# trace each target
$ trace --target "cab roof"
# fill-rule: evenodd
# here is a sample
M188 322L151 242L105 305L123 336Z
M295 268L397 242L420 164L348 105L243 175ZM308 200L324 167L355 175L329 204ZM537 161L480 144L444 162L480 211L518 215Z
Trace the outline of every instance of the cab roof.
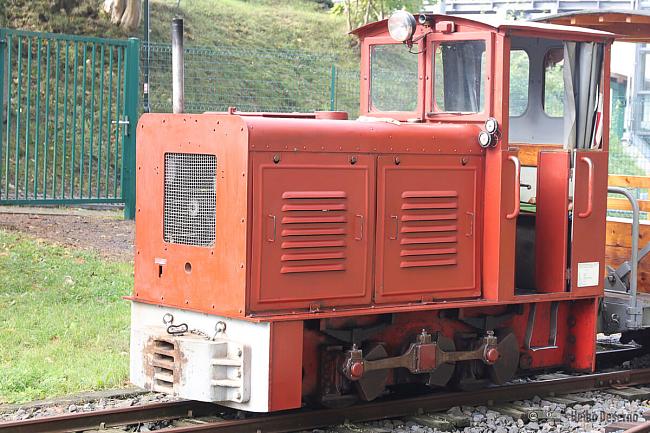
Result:
M535 21L555 24L577 26L610 32L614 34L617 41L630 42L650 42L650 11L636 10L583 10L581 11L571 12L545 16L535 19Z
M469 18L450 15L438 14L417 14L414 16L425 15L433 22L446 21L452 21L460 25L464 25L470 27L477 27L487 31L501 32L514 31L539 35L570 37L572 35L580 36L581 38L588 37L598 40L611 39L615 38L614 34L604 31L587 28L538 22L509 20L500 19L493 16L486 16L478 18ZM350 33L358 36L363 37L380 32L387 32L387 19L367 24L354 30Z

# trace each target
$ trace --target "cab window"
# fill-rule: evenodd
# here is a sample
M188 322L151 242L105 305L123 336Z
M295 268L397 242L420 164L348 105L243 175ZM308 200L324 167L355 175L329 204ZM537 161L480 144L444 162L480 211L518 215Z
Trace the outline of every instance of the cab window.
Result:
M563 117L564 113L564 79L563 75L564 65L564 49L561 47L549 49L544 58L544 111L551 117Z
M482 40L470 41L448 41L437 44L435 49L434 62L435 77L434 82L434 111L443 112L476 113L483 112L485 101L486 61L486 43Z
M402 44L387 44L385 45L372 45L370 52L370 111L384 111L391 112L395 111L410 112L416 111L418 103L418 55L409 52Z
M510 117L518 117L523 115L528 107L529 85L529 80L530 60L526 51L522 50L512 50L510 53L510 82L509 105L509 113Z

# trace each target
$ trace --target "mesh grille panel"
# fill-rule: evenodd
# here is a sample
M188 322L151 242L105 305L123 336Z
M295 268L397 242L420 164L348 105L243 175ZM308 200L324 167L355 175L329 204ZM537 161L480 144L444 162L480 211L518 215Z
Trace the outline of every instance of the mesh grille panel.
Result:
M180 153L165 153L164 180L164 241L170 243L206 247L213 246L215 241L216 185L216 155Z

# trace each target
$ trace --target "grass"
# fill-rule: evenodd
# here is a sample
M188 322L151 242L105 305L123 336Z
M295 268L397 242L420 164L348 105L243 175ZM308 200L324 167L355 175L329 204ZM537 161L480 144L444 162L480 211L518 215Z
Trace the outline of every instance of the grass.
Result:
M0 230L0 349L0 402L21 402L82 391L118 387L126 384L128 368L129 303L120 297L129 293L132 286L132 263L110 262L92 254L49 244L25 235Z
M330 54L339 54L353 62L357 60L357 55L355 39L348 36L344 16L334 16L318 2L313 0L181 0L178 8L179 0L151 0L151 42L170 42L170 27L172 18L179 16L184 18L185 36L188 45L297 49L309 52L322 52ZM110 23L109 17L102 10L102 0L0 0L0 26L15 28L93 36L123 38L129 36L142 37L142 28L130 34Z
M341 71L355 71L350 78L357 84L359 53L355 38L348 36L345 19L330 13L314 0L295 0L290 2L275 0L203 0L181 1L178 9L176 0L151 0L151 41L168 43L170 39L170 22L177 15L184 19L186 47L206 47L209 52L187 53L185 57L186 67L186 110L190 112L223 111L229 106L235 106L244 111L310 111L330 109L331 69L334 64ZM171 111L171 57L168 53L152 52L150 86L153 111ZM356 113L358 109L358 88L348 92L347 75L339 73L336 108Z
M180 9L176 8L177 0L152 0L151 7L152 26L151 31L151 40L157 42L170 42L171 20L176 16L183 17L186 41L187 45L195 45L219 47L224 46L271 49L275 48L300 50L311 53L317 52L338 55L349 61L358 62L356 50L352 49L354 39L347 35L346 23L344 17L331 14L318 3L311 0L181 0Z

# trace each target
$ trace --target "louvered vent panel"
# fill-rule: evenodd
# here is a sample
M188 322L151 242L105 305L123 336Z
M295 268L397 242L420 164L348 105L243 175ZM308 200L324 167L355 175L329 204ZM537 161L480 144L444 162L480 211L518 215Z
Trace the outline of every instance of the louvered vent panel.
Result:
M348 230L347 195L344 191L287 191L282 194L282 213L280 233L282 241L281 246L282 250L280 270L282 274L344 271L346 262L346 235Z
M216 194L216 156L205 154L173 153L166 153L164 171L164 217L163 221L164 241L170 243L204 247L210 247L214 245L215 239Z
M404 191L401 196L400 235L401 255L400 268L408 268L448 266L457 265L458 220L458 191Z

